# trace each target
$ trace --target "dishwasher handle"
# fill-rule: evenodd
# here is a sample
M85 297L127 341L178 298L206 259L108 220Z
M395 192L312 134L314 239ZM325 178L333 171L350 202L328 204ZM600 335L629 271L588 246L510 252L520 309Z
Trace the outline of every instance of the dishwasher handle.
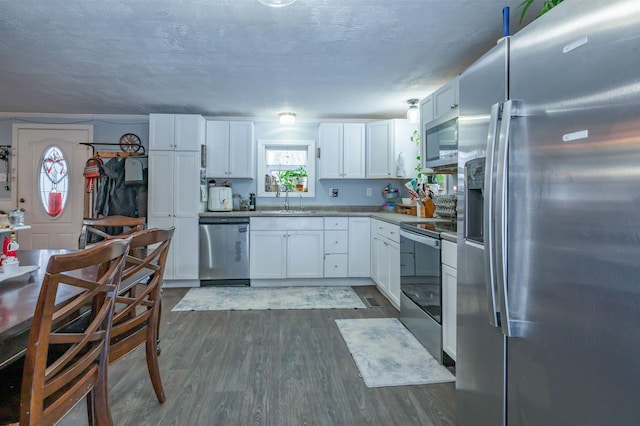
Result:
M213 224L211 225L222 224L249 224L251 220L247 217L199 217L199 225L206 225Z

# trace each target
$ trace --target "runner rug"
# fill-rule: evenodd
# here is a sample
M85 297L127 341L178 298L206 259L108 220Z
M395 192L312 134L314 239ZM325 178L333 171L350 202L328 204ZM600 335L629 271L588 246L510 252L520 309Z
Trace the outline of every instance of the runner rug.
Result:
M429 384L455 381L454 375L445 367L438 363L397 318L374 318L372 319L361 319L335 320L340 331L367 387L378 387Z
M180 302L171 311L233 310L303 309L338 309L367 308L354 290L350 287L203 287L190 289Z

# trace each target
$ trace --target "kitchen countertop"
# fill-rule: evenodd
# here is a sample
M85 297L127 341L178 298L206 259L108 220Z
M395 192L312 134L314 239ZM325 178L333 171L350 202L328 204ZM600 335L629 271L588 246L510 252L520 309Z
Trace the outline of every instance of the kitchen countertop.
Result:
M449 219L419 217L405 214L390 213L379 211L348 211L344 209L339 210L330 208L310 208L307 210L298 210L292 209L290 213L284 213L280 210L235 211L221 212L203 212L198 215L201 217L330 217L368 217L381 220L398 225L403 222L447 222Z
M441 232L440 235L443 240L449 241L455 243L457 243L457 234L450 232L448 232L444 231L446 232Z

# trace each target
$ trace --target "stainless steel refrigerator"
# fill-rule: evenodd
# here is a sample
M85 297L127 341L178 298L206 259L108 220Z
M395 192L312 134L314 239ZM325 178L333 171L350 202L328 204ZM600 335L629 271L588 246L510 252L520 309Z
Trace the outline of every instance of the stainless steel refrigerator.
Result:
M459 91L458 319L456 376L458 425L620 425L640 423L640 2L636 0L567 0L510 38L505 38L461 75Z

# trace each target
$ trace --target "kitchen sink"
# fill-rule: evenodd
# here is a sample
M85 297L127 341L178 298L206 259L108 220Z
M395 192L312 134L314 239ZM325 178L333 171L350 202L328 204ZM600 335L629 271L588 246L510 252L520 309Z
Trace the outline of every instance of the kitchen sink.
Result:
M316 214L320 212L316 210L303 210L291 209L289 210L264 210L260 211L260 214L269 215L295 215Z

